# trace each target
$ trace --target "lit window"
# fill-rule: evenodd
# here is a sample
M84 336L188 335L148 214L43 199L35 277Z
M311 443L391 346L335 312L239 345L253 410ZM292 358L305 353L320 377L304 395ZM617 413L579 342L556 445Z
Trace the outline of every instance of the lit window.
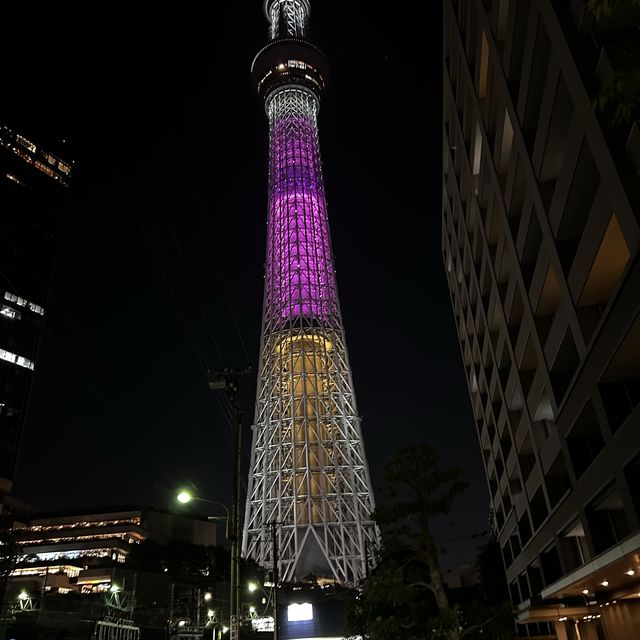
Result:
M36 145L24 137L18 134L16 136L16 140L23 146L33 152L37 151L36 150Z
M17 147L13 147L12 149L14 153L24 160L28 163L33 163L33 160L31 156L27 153L21 149Z
M40 315L44 315L44 309L39 305L29 302L28 305L30 310Z
M26 300L16 295L9 292L5 292L4 299L15 303L20 306L26 306L27 302Z
M71 167L63 162L62 161L58 161L58 167L65 175L69 175L71 171Z
M7 305L2 305L0 308L0 314L8 318L13 319L20 320L21 316L20 312L13 308Z
M33 370L34 368L34 363L28 359L25 358L21 356L17 356L16 362L18 365L28 369Z
M36 160L35 163L36 168L40 170L42 172L52 177L55 177L55 174L53 170L48 166L41 162Z
M25 185L26 184L14 175L10 173L6 173L6 178L15 183L21 186Z
M21 356L19 356L3 349L0 349L0 359L7 361L32 370L34 369L34 365L32 361Z

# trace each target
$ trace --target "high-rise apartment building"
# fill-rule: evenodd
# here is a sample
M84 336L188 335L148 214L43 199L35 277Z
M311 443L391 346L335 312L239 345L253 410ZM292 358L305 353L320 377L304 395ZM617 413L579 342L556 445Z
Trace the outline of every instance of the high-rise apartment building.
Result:
M17 455L38 348L59 233L72 166L49 147L44 147L30 135L17 133L5 126L0 126L0 421L0 493L9 493L14 475Z
M265 566L272 564L275 546L282 581L304 580L309 574L346 585L355 585L365 576L368 550L378 538L370 516L375 504L364 449L337 290L324 189L317 124L320 99L329 72L325 56L308 38L309 0L265 0L264 9L270 24L270 42L255 57L251 71L269 120L269 176L267 246L262 335L257 394L243 541L243 554ZM270 531L275 525L275 545Z
M468 385L508 582L523 636L554 632L559 639L628 639L640 637L640 316L639 207L640 133L634 121L633 87L625 89L632 60L637 60L640 12L634 3L611 3L609 13L586 1L518 0L444 0L443 201L442 250Z

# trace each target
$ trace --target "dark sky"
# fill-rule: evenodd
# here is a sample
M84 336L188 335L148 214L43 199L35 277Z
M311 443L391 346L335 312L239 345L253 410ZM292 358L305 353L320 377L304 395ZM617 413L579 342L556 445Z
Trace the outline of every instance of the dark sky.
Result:
M31 6L26 2L5 25L2 46L4 105L17 119L67 138L75 165L70 208L63 231L47 313L48 327L39 356L15 489L17 495L44 509L140 503L167 506L177 486L192 481L204 497L227 502L231 500L231 450L229 429L204 376L207 368L256 366L259 346L266 224L267 121L248 74L253 55L268 41L260 0L235 0L208 5L192 2L132 9L133 3ZM385 461L398 446L424 441L441 450L445 465L461 465L471 486L439 528L440 539L463 538L487 528L488 499L440 252L441 172L441 17L434 2L428 22L357 0L312 2L312 34L332 63L331 83L321 106L319 125L338 284L367 453L376 492L380 487ZM447 544L446 565L472 559L473 540L455 540ZM243 387L247 454L256 374Z

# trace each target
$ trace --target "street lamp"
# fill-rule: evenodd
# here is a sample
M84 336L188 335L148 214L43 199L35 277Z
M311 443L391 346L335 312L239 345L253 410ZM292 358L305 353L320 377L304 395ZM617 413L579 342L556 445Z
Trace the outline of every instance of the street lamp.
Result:
M190 491L183 489L178 492L176 496L177 501L182 504L187 504L191 502L200 502L221 507L225 512L225 516L206 516L210 520L224 520L226 523L225 536L229 539L229 523L231 518L228 506L221 502L208 499L193 495Z
M181 490L177 495L177 499L179 503L185 504L189 502L193 499L193 497L188 491L184 490Z

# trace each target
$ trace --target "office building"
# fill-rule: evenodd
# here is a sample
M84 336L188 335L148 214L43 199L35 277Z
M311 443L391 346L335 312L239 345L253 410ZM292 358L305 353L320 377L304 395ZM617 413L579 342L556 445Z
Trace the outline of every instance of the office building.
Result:
M42 146L40 141L29 134L16 132L0 124L0 206L2 213L0 246L0 493L8 493L11 489L20 441L42 330L42 326L58 243L59 230L64 212L68 187L73 165L49 145Z
M161 510L135 507L123 507L97 510L50 514L36 514L14 529L17 556L10 580L14 592L25 582L39 582L38 591L56 590L61 593L72 591L84 593L105 592L109 590L116 574L114 569L124 564L133 546L150 539L161 545L174 541L209 547L216 544L216 522L170 513Z
M559 639L628 639L640 637L640 321L639 202L640 140L637 105L624 93L630 60L638 49L639 8L631 3L615 4L609 13L596 13L587 2L444 0L444 5L442 250L473 412L509 587L522 635L555 633Z

